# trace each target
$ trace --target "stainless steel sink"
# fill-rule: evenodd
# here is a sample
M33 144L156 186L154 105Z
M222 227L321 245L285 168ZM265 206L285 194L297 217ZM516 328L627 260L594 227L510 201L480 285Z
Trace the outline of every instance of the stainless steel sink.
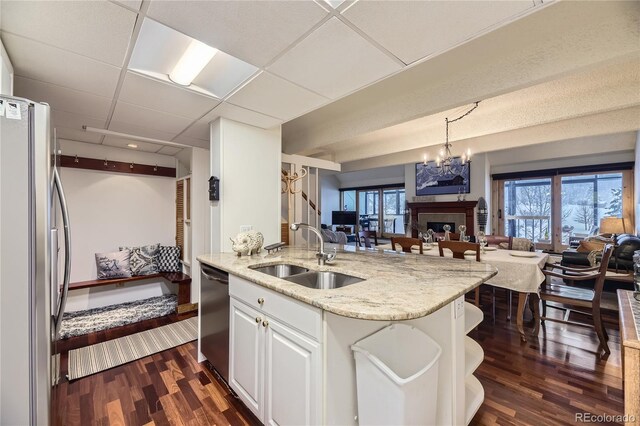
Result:
M283 278L298 274L305 273L309 271L307 268L289 264L278 264L274 265L265 266L257 267L252 267L251 269L279 278Z
M284 278L285 280L307 287L315 289L333 289L343 287L363 281L364 279L340 273L328 271L311 271L309 272L301 273Z

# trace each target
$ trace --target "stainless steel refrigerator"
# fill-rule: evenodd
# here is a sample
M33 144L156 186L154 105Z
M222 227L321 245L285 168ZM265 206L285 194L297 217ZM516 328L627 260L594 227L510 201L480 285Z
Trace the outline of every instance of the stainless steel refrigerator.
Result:
M55 422L57 406L55 392L58 380L57 336L65 303L70 271L70 243L68 214L58 173L56 158L57 146L50 126L50 109L48 105L17 98L0 97L0 386L0 425L47 425ZM64 272L59 273L59 258Z

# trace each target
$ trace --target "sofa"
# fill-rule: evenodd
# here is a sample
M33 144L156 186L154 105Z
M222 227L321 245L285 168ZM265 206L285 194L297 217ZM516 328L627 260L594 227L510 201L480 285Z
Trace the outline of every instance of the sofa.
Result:
M609 262L608 269L620 272L633 272L633 256L635 251L640 249L640 238L631 234L621 234L616 236L614 251ZM589 252L580 252L574 249L563 250L561 264L564 266L590 266L587 256Z
M321 232L324 242L345 245L347 244L348 240L346 233L339 231L333 231L327 228L322 227Z

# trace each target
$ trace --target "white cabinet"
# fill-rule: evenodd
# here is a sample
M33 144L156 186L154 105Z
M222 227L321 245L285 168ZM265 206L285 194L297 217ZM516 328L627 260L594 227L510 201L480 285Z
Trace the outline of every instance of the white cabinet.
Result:
M318 403L321 391L320 358L320 344L304 337L299 333L270 318L266 331L266 353L264 370L265 378L264 423L270 425L302 425L319 424L321 407Z
M262 381L264 333L262 329L262 318L259 312L232 298L230 303L230 368L229 377L230 385L242 399L245 404L257 417L261 418L263 379Z
M237 277L230 276L231 307L230 318L230 385L241 399L265 425L310 425L322 423L322 385L320 328L315 326L321 319L321 312L312 306L305 305L269 290L255 285Z

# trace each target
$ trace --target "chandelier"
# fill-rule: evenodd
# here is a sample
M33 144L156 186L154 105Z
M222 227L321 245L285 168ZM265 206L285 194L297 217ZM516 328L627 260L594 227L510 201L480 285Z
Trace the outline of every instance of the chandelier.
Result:
M443 176L450 175L461 175L468 166L471 161L471 154L469 148L467 152L463 152L459 158L452 155L451 150L452 145L449 141L449 124L460 120L468 115L477 108L480 101L476 101L473 107L460 116L454 119L445 118L446 128L446 136L445 143L435 161L436 173ZM424 166L427 166L427 156L425 153L423 161Z

